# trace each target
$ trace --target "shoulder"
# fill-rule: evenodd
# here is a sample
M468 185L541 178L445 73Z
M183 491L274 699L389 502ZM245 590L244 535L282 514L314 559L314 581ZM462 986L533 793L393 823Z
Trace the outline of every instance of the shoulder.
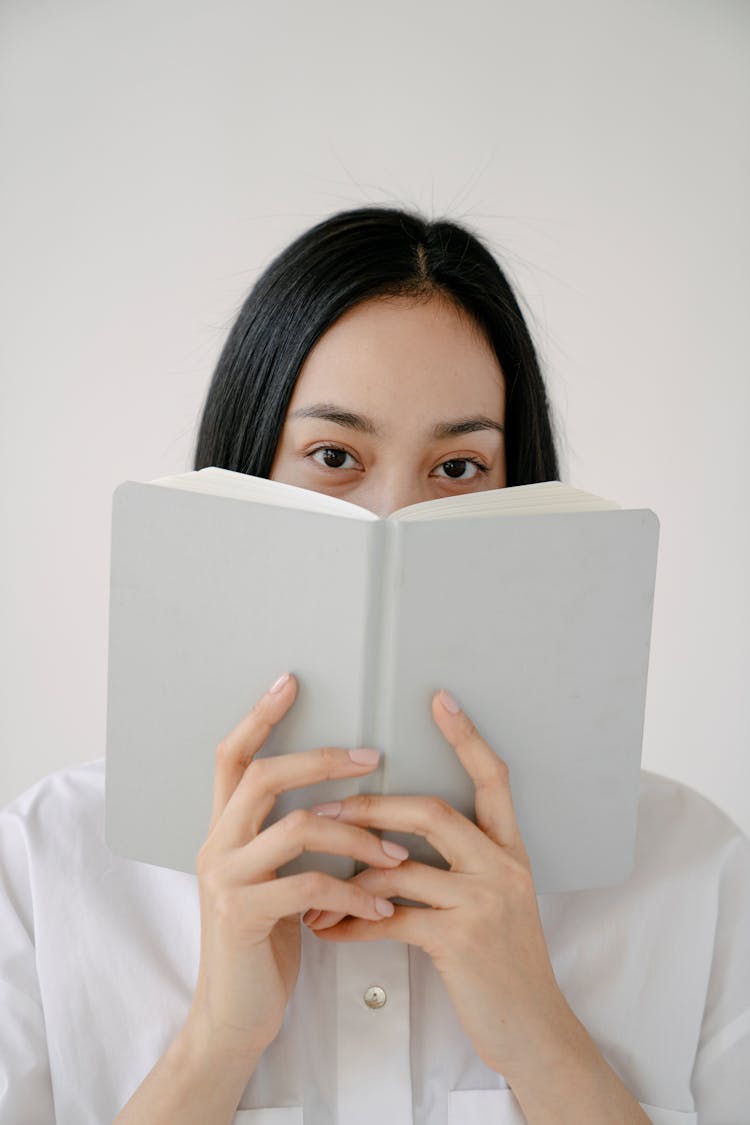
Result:
M100 871L111 859L103 839L104 758L49 773L0 809L0 929L5 935L5 948L0 950L0 966L4 965L3 952L8 956L8 942L22 934L33 935L38 931L40 920L46 913L51 896L75 896L86 867ZM26 986L33 991L34 985L29 981ZM7 965L1 975L8 977Z
M618 885L540 897L546 919L555 927L566 917L577 926L621 926L632 933L639 920L650 932L673 933L675 924L695 934L705 926L704 943L713 932L723 899L734 896L750 905L750 841L730 817L709 799L679 780L642 770L641 776L634 863L629 877Z
M734 821L717 805L704 795L684 782L671 777L647 770L641 770L640 779L640 809L647 816L651 813L668 811L674 819L675 824L681 823L694 825L697 821L721 834L742 835L741 831Z
M49 773L0 810L0 932L6 915L20 915L29 933L43 930L48 934L70 924L71 903L79 912L84 903L87 917L137 917L142 928L150 918L157 930L169 926L169 911L193 910L198 897L195 876L124 858L114 853L105 840L105 761L104 757Z
M101 758L57 770L43 777L0 809L0 838L6 856L23 847L28 863L41 853L54 853L59 860L76 853L85 845L87 850L98 841L103 845L105 759Z
M737 856L744 857L744 863L750 863L750 840L727 814L708 798L681 781L643 770L641 776L635 867L634 874L670 875L674 877L681 873L699 875L706 881L715 880L730 861L735 862Z
M67 809L85 807L92 808L102 803L104 791L105 759L101 757L76 765L62 768L47 774L0 808L0 816L6 817L35 818L45 809L53 807L63 815Z

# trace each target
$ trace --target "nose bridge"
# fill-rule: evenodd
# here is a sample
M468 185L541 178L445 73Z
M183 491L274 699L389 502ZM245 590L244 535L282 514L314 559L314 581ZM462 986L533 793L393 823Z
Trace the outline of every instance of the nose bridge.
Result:
M383 518L400 509L430 498L426 481L422 481L413 466L403 463L383 467L382 471L373 477L365 506Z

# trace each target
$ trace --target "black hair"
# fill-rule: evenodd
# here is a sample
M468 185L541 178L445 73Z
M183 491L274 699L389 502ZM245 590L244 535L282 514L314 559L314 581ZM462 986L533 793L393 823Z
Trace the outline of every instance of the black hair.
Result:
M467 313L490 342L506 379L505 442L508 486L558 479L558 463L552 433L549 404L534 345L512 289L497 261L473 233L446 218L430 221L415 212L389 207L365 207L336 213L301 234L269 264L246 297L222 349L207 394L197 436L194 469L213 466L268 478L287 410L302 365L314 344L345 311L368 299L379 297L447 298L461 313Z

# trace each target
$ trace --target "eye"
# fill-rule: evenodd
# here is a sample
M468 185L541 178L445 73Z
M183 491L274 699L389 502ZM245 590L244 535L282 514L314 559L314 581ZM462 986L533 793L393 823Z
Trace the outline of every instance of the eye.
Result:
M446 468L447 475L447 479L454 480L464 480L468 481L477 479L478 475L488 473L489 469L478 461L471 458L454 458L442 463L438 468ZM476 471L469 476L464 475L463 470L467 465L471 465L475 467ZM460 471L454 474L445 467L450 467L451 470L456 468Z
M475 458L452 458L441 463L438 468L445 469L446 474L442 479L453 480L461 482L468 482L476 480L480 474L485 476L490 470ZM334 471L352 468L356 466L346 464L346 457L356 462L356 458L346 450L339 446L328 446L318 447L305 455L322 468ZM465 470L467 466L473 466L474 471L467 475ZM317 455L322 455L321 460Z
M341 447L327 446L325 447L319 447L307 454L317 464L324 468L336 470L345 467L349 468L353 466L344 466L343 462L348 456L354 460L353 456ZM324 461L315 459L317 454L324 454Z

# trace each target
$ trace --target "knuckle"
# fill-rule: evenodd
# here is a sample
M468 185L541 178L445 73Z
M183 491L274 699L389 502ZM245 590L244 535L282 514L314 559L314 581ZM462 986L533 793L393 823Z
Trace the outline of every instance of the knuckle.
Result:
M204 842L197 853L196 858L196 873L198 877L204 879L209 876L216 864L215 849L210 835Z
M329 774L338 768L340 762L340 749L330 746L324 746L319 748L319 755Z
M375 812L377 808L377 799L374 795L366 794L361 794L348 800L347 803L352 810L358 814L365 814L365 818L369 814Z
M208 854L203 847L202 847L197 854L196 859L196 873L199 879L205 879L210 869L210 859Z
M243 777L248 778L245 784L256 790L263 788L263 778L267 771L266 759L262 759L252 758L246 765Z
M201 848L196 861L196 868L201 894L215 902L227 887L227 881L225 876L226 856L223 863L214 849L210 847L210 841Z
M328 877L323 873L319 871L310 871L302 874L299 878L301 892L305 898L319 898L325 891L329 883Z
M250 710L249 715L253 722L254 731L257 731L261 738L265 739L272 729L274 725L274 718L269 714L268 699L264 696L257 700Z
M507 785L509 784L510 776L510 771L507 763L501 758L497 757L496 760L496 767L495 767L498 777L502 784Z
M202 893L210 900L215 903L219 901L225 891L224 885L218 874L216 868L212 868L205 872L200 879L200 885Z
M377 886L371 881L364 885L356 884L355 901L368 910L376 909L374 899L380 895L380 891ZM394 893L390 890L389 893Z
M233 755L229 739L225 737L218 742L215 749L215 758L218 765L224 764L231 761Z
M259 732L264 738L273 725L269 718L267 710L267 702L265 698L261 697L252 705L241 725L246 729Z
M213 907L214 913L218 921L227 926L236 925L239 917L238 910L238 902L236 894L229 888L224 886L218 890L213 899Z
M464 713L464 735L469 739L473 739L479 737L479 733L473 721Z
M520 858L506 852L504 866L504 881L509 893L518 898L527 898L535 894L535 890L532 872L529 866Z
M443 799L436 796L431 796L426 799L425 811L429 821L436 820L441 823L453 816L454 811L450 805Z
M297 838L305 833L313 815L306 809L298 808L290 812L279 822L285 835Z
M388 877L392 875L391 869L386 869L385 875L382 869L375 867L368 867L350 880L350 884L360 889L363 893L373 896L380 894L379 889L388 883Z

